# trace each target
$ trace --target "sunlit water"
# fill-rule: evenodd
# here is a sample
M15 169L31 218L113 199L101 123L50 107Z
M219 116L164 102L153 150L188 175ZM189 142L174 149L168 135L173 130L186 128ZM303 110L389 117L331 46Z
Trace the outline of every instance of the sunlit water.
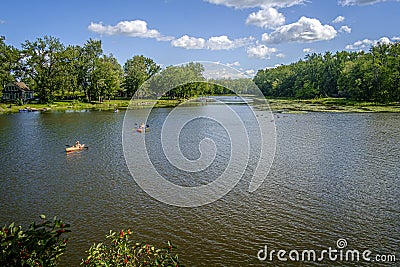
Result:
M338 238L346 238L349 249L368 250L381 254L398 254L400 235L400 119L397 114L339 114L317 113L285 115L274 115L278 138L276 154L270 173L260 188L253 193L247 192L249 180L252 173L252 161L241 182L222 199L212 204L196 208L181 208L166 205L151 198L139 188L129 173L123 154L121 136L124 112L79 112L25 113L0 116L0 209L0 224L14 222L25 225L38 220L40 214L55 215L72 225L69 246L60 266L77 266L92 243L102 241L109 230L132 229L136 239L160 246L169 239L177 245L181 261L188 266L264 266L269 263L257 260L257 252L266 245L271 249L321 250L336 246ZM193 176L172 167L159 150L159 126L171 109L155 109L150 118L151 130L145 136L150 140L149 153L158 170L172 181L185 186L194 186L210 182L223 171L229 158L230 147L226 133L218 124L202 119L194 120L184 128L180 142L183 153L192 160L198 157L198 141L205 137L213 138L219 152L209 169ZM302 265L329 266L368 266L363 262L334 262L326 260L322 262L307 262ZM70 154L64 153L64 146L77 141L86 144L90 149ZM213 108L213 104L187 108L194 114L202 109ZM246 106L235 105L234 109L241 113ZM140 134L132 130L132 138L141 138ZM276 257L272 265L280 265Z

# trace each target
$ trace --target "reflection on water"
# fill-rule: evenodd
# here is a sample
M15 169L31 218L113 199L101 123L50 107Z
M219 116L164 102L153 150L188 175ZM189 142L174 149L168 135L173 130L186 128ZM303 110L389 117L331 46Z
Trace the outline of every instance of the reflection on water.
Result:
M122 151L121 132L124 113L100 112L78 113L25 113L0 116L0 181L2 192L0 199L0 224L12 222L27 225L41 214L56 215L72 225L71 241L61 266L78 266L81 258L92 243L102 241L110 229L133 229L138 239L161 245L162 241L171 240L179 247L180 259L189 266L230 266L267 265L257 260L257 252L266 245L271 249L309 249L320 250L335 246L338 238L346 238L349 248L364 250L369 249L376 253L398 253L400 210L400 170L398 162L400 155L400 121L397 114L330 114L320 113L276 116L278 140L276 157L269 175L260 188L252 194L247 192L251 167L237 186L222 199L212 204L197 208L181 208L168 206L149 197L134 182L126 166ZM200 120L191 122L183 131L193 138L180 137L181 147L188 157L198 158L197 141L206 136L214 139L220 151L209 173L204 172L192 180L170 167L163 170L166 174L175 176L187 185L202 183L223 170L226 160L224 149L228 147L226 133L215 124L209 124L216 131L203 131L205 121ZM88 150L65 154L65 146L77 140L89 146ZM157 109L152 114L150 126L156 126L168 113L170 109ZM363 263L340 262L306 263L307 265L359 266ZM169 165L154 145L153 160L161 167ZM153 127L145 136L157 144L157 127ZM132 130L132 138L140 138L140 134ZM136 117L141 121L139 109ZM242 109L238 104L235 109Z

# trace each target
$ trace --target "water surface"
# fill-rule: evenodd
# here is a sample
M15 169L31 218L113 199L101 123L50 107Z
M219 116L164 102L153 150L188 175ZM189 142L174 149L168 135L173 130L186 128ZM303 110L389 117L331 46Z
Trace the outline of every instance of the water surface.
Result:
M71 240L60 266L77 266L92 243L102 241L109 230L132 229L137 238L159 246L171 239L179 248L180 259L188 266L264 266L268 263L257 260L257 252L266 245L271 249L310 249L319 250L335 247L338 238L346 238L349 248L362 250L369 249L375 253L398 253L400 234L400 167L398 161L400 157L400 120L397 114L340 114L318 113L283 115L275 115L277 134L277 151L270 173L260 188L252 194L247 191L253 165L246 171L245 176L233 190L216 203L196 208L182 208L170 206L154 200L139 188L129 173L123 154L121 134L124 113L99 112L45 113L24 113L0 116L0 209L0 223L3 225L12 221L25 225L45 214L51 217L55 215L72 225ZM155 163L166 176L185 186L194 186L210 181L223 171L229 157L229 146L227 135L219 125L201 119L191 122L180 141L183 151L188 158L198 158L197 142L205 137L213 138L219 149L216 160L209 169L191 177L170 166L157 147L157 126L171 109L157 109L152 114L150 120L154 129L145 136L154 141L150 153ZM70 155L64 152L65 145L74 143L77 139L90 148ZM311 263L306 266L359 266L365 264L360 262L333 262ZM186 107L195 113L213 105L204 105L197 107ZM246 106L233 105L239 111ZM137 133L132 130L132 138L138 138ZM138 123L141 115L138 109Z

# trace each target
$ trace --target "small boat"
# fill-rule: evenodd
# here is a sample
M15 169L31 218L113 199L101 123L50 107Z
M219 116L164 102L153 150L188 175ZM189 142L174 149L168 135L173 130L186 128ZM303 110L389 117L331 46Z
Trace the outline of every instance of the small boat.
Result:
M76 151L83 150L85 146L84 144L78 144L80 145L76 145L69 147L66 148L66 152L71 152Z
M149 129L149 125L145 125L144 123L141 123L139 127L137 127L137 132L144 133L142 132L147 132L151 129Z
M149 127L145 128L143 128L139 127L138 129L137 127L137 132L141 133L145 132L149 132L150 130L150 128Z

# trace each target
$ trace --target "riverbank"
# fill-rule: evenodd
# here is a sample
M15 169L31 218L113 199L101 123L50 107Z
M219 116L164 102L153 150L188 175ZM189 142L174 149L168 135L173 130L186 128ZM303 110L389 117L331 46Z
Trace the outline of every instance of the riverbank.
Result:
M75 101L57 101L50 104L28 104L20 106L14 104L6 103L0 103L0 114L8 114L22 112L32 112L39 111L43 112L56 111L64 112L70 110L105 110L126 109L130 106L139 108L153 105L154 101L150 100L141 100L112 100L101 102L95 102L87 103ZM155 107L172 107L176 106L181 102L178 100L165 100L164 99L157 101Z
M270 109L275 112L290 113L322 112L336 112L359 113L372 113L387 112L396 113L400 112L400 103L394 103L384 104L369 102L361 102L353 101L342 98L319 98L317 99L302 100L294 99L267 99Z
M370 102L360 102L348 100L341 98L319 98L317 99L302 100L294 99L267 99L269 107L273 112L286 113L326 112L341 112L354 113L383 112L400 113L400 103L396 103L382 104ZM42 112L55 111L82 110L106 110L125 109L129 106L138 108L152 106L155 100L136 99L131 101L127 100L112 100L101 102L96 102L86 103L75 101L59 101L49 104L31 104L20 106L13 104L0 103L0 114L6 114L15 113L23 111L44 111ZM162 99L157 101L155 107L176 107L182 100L170 100Z

